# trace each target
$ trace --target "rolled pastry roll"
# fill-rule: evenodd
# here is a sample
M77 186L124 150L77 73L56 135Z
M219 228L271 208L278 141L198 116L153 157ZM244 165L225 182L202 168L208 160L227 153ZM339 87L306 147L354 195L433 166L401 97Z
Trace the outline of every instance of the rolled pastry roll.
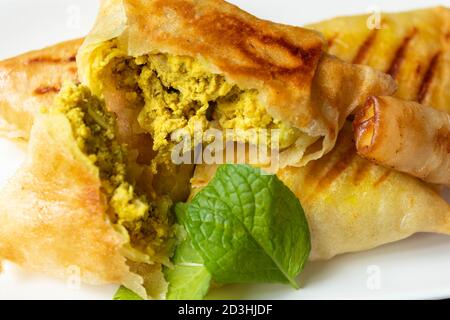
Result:
M359 110L355 118L354 125L357 150L359 155L378 164L404 172L432 183L450 185L450 115L446 112L427 107L414 102L409 102L389 97L372 97L367 102L365 106Z

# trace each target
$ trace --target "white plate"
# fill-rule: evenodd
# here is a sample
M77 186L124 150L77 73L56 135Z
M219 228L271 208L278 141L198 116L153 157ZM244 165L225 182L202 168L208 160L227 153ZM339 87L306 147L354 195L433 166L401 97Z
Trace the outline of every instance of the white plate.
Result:
M407 240L375 249L367 252L345 255L328 262L318 263L309 263L301 277L303 289L296 292L288 287L275 285L232 286L212 291L210 298L265 299L398 299L420 298L427 299L450 297L450 239L444 236L430 235L417 235ZM96 16L97 2L92 0L1 0L0 5L0 59L65 40L83 36L88 32ZM374 1L350 0L337 2L332 0L297 1L287 0L233 0L232 2L263 18L285 23L300 25L336 16L370 12L374 10L392 11L405 10L436 5L450 5L450 0L431 1L427 0L380 0ZM95 287L79 285L70 278L65 282L25 272L9 264L5 264L4 273L0 275L0 299L111 299L116 288L112 286ZM3 185L19 166L24 157L21 149L6 141L0 140L0 185Z

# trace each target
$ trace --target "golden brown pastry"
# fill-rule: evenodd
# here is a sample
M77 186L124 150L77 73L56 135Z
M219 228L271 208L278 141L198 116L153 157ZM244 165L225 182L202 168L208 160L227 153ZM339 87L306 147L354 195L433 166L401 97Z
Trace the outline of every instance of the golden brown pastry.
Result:
M322 33L328 41L329 53L349 62L365 64L392 75L400 86L396 95L401 99L416 101L435 108L450 111L450 96L448 92L450 85L450 9L445 7L438 7L398 13L382 13L378 15L364 15L334 18L329 20L308 26Z
M314 208L315 201L303 200L305 209L309 208L307 214L316 218L321 222L321 217L326 217L329 212L335 213L334 225L322 224L343 237L341 242L332 243L338 239L323 228L324 234L316 233L318 237L313 240L316 244L313 253L313 259L327 258L340 253L351 251L362 250L384 243L397 240L417 231L428 231L448 233L448 205L431 189L427 185L400 173L388 173L383 169L357 157L354 148L351 138L351 132L346 128L341 136L336 149L324 159L310 163L306 168L288 168L280 172L280 177L286 174L285 182L300 195L304 187L295 181L304 181L319 183L320 171L321 167L335 166L339 169L322 172L323 177L327 178L330 183L321 184L322 189L315 189L313 194L324 198L319 204L322 208ZM92 188L92 181L100 184L97 174L91 175L82 173L84 166L91 167L83 161L74 163L76 175L71 181L77 181L76 186L69 185L65 179L53 179L53 176L70 175L58 167L61 159L59 151L49 152L45 148L45 155L50 157L33 164L32 160L28 161L24 168L10 184L7 188L6 195L0 199L0 208L5 203L4 210L0 212L0 217L10 233L5 233L5 245L0 247L0 254L4 254L6 258L38 271L47 272L58 275L62 275L67 265L74 263L81 266L83 275L90 275L84 278L91 282L122 282L130 275L129 270L123 268L122 259L115 251L122 245L117 238L117 234L112 233L103 209L96 211L100 217L94 219L108 237L101 237L97 239L102 246L112 248L110 257L118 257L118 260L101 260L102 252L97 252L97 248L89 248L87 252L92 252L93 261L84 261L79 256L69 257L66 253L67 247L52 247L45 243L45 239L34 239L32 230L41 230L41 228L48 228L50 236L58 241L62 235L58 231L58 226L67 224L68 219L62 215L58 206L70 208L69 213L73 211L79 213L79 217L91 217L81 205L88 199L93 200L93 207L100 207L94 204L98 202L78 191L86 182L86 187ZM318 99L317 104L323 106L328 102L336 102L339 107L348 106L338 111L347 110L338 115L333 115L334 119L344 122L345 114L350 113L355 106L352 102L362 100L367 92L376 88L384 90L386 84L391 82L382 77L383 82L373 78L377 75L370 69L352 66L326 56L319 59L311 87L311 101L317 99L316 93L324 91L323 100ZM109 108L117 112L119 119L119 127L123 125L125 129L118 129L123 133L130 132L134 135L133 128L136 123L129 122L124 114L131 115L129 119L136 118L135 112L128 103L135 102L133 94L135 75L131 74L131 82L118 82L121 86L118 92L106 90L111 84L104 80L105 76L101 75L98 79L103 78L101 86L97 89L97 82L91 83L92 88L102 91L109 102ZM384 203L392 206L393 210L402 209L401 205L406 204L418 215L404 216L405 225L399 224L398 220L401 216L401 212L386 222L386 230L381 224L384 218L381 214L382 203L374 201L367 206L368 193L356 193L366 183L368 192L381 185L385 180L389 185L397 190L397 196L402 197L402 203L392 203L392 198L384 198L385 194L380 191L377 195ZM38 132L57 131L64 131L51 139L52 134L42 134L50 141L50 145L59 146L65 155L65 147L71 150L67 152L73 160L73 145L78 146L69 138L53 144L52 139L59 139L58 135L67 136L63 133L71 130L64 130L64 122L67 128L67 120L55 120L52 115L51 121L40 121L36 126ZM94 262L99 263L107 263L118 266L116 274L112 276L89 268ZM338 201L350 199L361 207L362 217L358 224L353 225L356 214L348 203L333 207ZM148 70L152 71L162 67L156 63L170 60L176 64L178 59L159 54L157 56L145 57L153 62ZM43 144L32 139L30 145L30 155L39 154L44 158L44 148ZM356 238L354 233L364 226L363 221L375 223L366 233L363 229L360 238ZM37 257L30 253L39 245L46 246L46 255ZM197 181L207 181L201 170L213 170L213 167L199 167L197 174ZM37 184L29 182L35 180L34 176L44 179L50 179L48 183L44 183L45 188L38 188ZM77 239L89 239L90 229L85 231L78 229ZM113 49L113 55L117 53L121 54L120 45L108 43L107 49ZM120 21L123 14L122 10L114 11L114 7L108 12ZM134 15L133 6L138 4L142 1L125 1L129 9ZM18 219L22 221L16 226L11 222L17 217L27 217L28 213L32 218ZM39 219L41 212L52 218L49 223ZM235 16L249 18L244 14L229 7ZM430 214L426 221L418 210L418 208ZM168 6L181 3L185 3L189 1L168 1ZM28 232L22 247L19 235L24 234ZM207 8L213 9L215 1L202 1L209 4ZM250 79L248 86L251 88L254 84L254 79L247 76L242 77ZM36 204L31 208L21 201L25 200ZM121 66L115 66L115 71L123 71L128 69ZM310 178L303 180L302 175L304 169ZM408 195L417 196L418 202L414 203ZM131 59L126 59L124 64L134 66ZM120 24L119 28L113 32L117 36L122 32ZM81 245L72 250L74 254L81 251ZM56 184L62 191L54 194ZM360 93L354 92L353 87L360 88ZM53 268L43 269L45 264L51 265ZM30 156L30 159L44 159L37 156ZM145 26L137 24L138 32ZM111 83L117 84L118 79L112 78ZM127 113L120 112L125 104ZM94 59L94 62L104 62L104 59ZM350 170L357 179L346 173ZM33 267L33 259L37 259L38 263ZM51 130L51 124L55 124L57 128ZM385 230L377 235L378 228ZM349 92L352 93L348 99L344 99ZM168 14L173 18L173 13L169 9ZM43 170L41 167L43 162L47 162ZM58 200L58 205L53 204L53 200ZM43 136L38 133L32 133L38 137ZM338 84L345 84L343 90ZM265 55L265 50L257 53ZM30 259L20 259L28 255ZM158 275L158 271L148 273ZM163 180L173 181L169 177ZM161 65L168 68L168 63ZM203 74L204 66L199 71ZM84 177L79 182L77 177ZM356 168L353 164L361 164ZM122 42L127 39L122 36ZM98 69L92 71L101 73ZM324 115L318 114L319 119ZM320 90L313 90L319 86ZM113 98L106 97L113 94ZM123 96L121 92L128 93ZM188 65L193 60L188 60ZM96 80L96 75L91 75ZM57 185L57 180L62 183ZM319 241L323 236L324 241ZM391 89L391 83L387 86ZM39 144L39 148L33 146ZM113 4L118 2L109 2Z
M450 185L450 117L449 113L424 106L415 102L409 102L389 97L372 97L367 102L365 106L359 110L353 123L358 154L363 157L378 164L403 172L407 173L431 183Z
M6 60L0 62L0 136L5 136L13 139L18 138L28 140L31 128L35 117L41 107L49 107L53 102L54 98L61 88L62 84L66 82L77 82L76 52L83 41L80 39L61 43L41 50L28 53Z
M380 23L382 30L372 30L367 27L368 20L374 27L377 20L377 16L362 15L335 18L308 26L323 33L328 43L330 53L346 61L366 64L392 74L401 84L398 96L406 99L419 101L429 106L449 110L450 98L445 90L450 82L448 72L449 64L448 35L450 31L448 15L449 8L440 7L399 13L382 13ZM0 134L8 136L27 138L32 121L31 115L44 104L48 104L55 95L55 89L60 87L61 81L48 81L48 76L53 76L57 79L74 79L74 62L66 65L65 60L75 55L83 40L76 40L63 43L31 53L30 58L42 62L29 64L28 54L0 62L0 71L2 84L0 88ZM420 59L413 55L417 47L422 56ZM47 72L49 61L54 68L51 73ZM35 85L30 88L23 84L34 83ZM46 94L34 95L35 90Z
M318 33L304 29L260 20L221 0L190 0L112 1L103 1L97 23L80 50L77 58L81 79L95 94L105 97L108 107L119 115L119 122L124 109L136 114L137 122L132 127L151 134L154 141L153 150L165 160L172 147L170 136L179 129L186 129L193 135L195 122L200 122L203 130L210 128L247 130L280 129L281 167L288 164L298 166L320 157L333 148L337 135L347 116L370 95L381 92L390 95L396 88L390 77L366 67L344 63L324 53L324 41Z

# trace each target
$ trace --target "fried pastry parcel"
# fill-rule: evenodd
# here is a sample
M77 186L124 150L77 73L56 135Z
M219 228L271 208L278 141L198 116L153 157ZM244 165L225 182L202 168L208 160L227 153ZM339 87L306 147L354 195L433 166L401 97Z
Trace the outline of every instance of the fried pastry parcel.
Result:
M174 202L186 200L193 166L174 166L164 151L168 144L168 137L175 127L188 127L193 119L203 121L206 126L233 127L279 128L283 133L287 161L297 165L321 156L332 148L339 130L348 115L371 94L390 94L395 87L390 77L364 66L354 66L324 54L322 38L315 32L260 20L222 1L215 0L199 1L111 1L102 1L102 9L93 32L88 36L77 57L81 80L89 86L70 86L61 92L52 107L52 101L63 76L74 75L63 62L73 62L73 56L61 58L76 42L33 54L39 57L48 52L47 63L55 68L53 87L41 101L34 99L28 109L21 105L5 104L5 109L27 118L24 123L11 120L25 134L32 123L27 161L0 194L0 257L32 270L62 277L70 266L78 267L83 280L89 283L122 283L143 297L163 298L167 287L162 272L162 265L170 265L169 258L176 243L171 207ZM41 86L45 78L40 68L35 76L25 69L25 75ZM19 72L6 78L4 83L15 87ZM320 150L303 157L317 140L322 144ZM148 168L155 159L163 160L164 168ZM35 108L42 102L49 107L41 116ZM16 97L25 96L19 92Z
M193 134L195 123L200 123L201 131L211 128L245 130L280 129L281 166L291 165L300 166L327 153L333 148L337 135L347 116L363 103L368 96L383 92L388 95L396 89L391 77L367 67L348 64L324 53L325 44L321 36L316 32L297 27L282 25L258 19L221 0L126 1L103 1L101 11L93 31L87 38L80 50L77 58L81 81L100 96L104 96L109 109L114 111L120 116L127 113L123 122L136 124L130 127L149 133L154 140L153 149L161 163L167 162L173 143L169 137L180 128ZM248 138L237 136L236 141L248 143Z
M170 211L172 203L185 200L192 168L181 166L155 177L117 138L117 123L114 114L107 111L103 101L92 95L86 87L68 86L58 95L54 107L49 111L37 117L32 130L26 162L0 194L0 259L11 261L28 269L64 278L70 267L77 267L84 282L95 284L108 283L123 284L143 297L164 298L167 287L162 271L162 265L170 265L169 259L175 246L174 221ZM164 188L161 180L169 180L169 188Z

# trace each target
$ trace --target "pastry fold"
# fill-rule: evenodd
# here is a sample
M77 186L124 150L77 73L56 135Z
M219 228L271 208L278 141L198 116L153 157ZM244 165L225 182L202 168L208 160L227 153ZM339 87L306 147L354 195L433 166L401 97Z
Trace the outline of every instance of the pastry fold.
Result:
M376 163L399 171L407 173L431 183L450 185L450 115L446 112L423 106L415 102L409 102L389 97L372 97L367 102L365 106L358 111L353 122L357 149L359 155Z
M76 54L83 40L79 39L61 43L44 49L31 52L5 60L0 62L0 135L8 138L28 140L34 120L42 107L49 107L65 82L77 82Z
M108 73L106 64L118 58L127 59L126 65L137 64L137 69L141 68L142 60L169 59L178 57L188 57L200 63L210 75L219 75L227 84L235 86L245 94L257 92L257 103L262 104L264 111L276 123L281 122L284 127L288 127L294 138L281 152L281 166L291 165L300 166L322 156L333 148L339 131L347 117L371 95L382 92L386 95L392 94L397 86L390 77L367 67L350 65L324 53L325 44L321 36L316 32L297 27L282 25L258 19L232 5L220 0L150 0L110 0L102 2L100 13L93 31L88 35L78 54L77 59L81 81L99 95L104 95L110 108L116 110L130 107L123 103L118 106L117 92L113 102L108 102L107 83L117 72L117 67ZM112 40L116 54L104 54L110 60L98 58ZM183 92L183 88L171 87L165 83L163 74L156 74L171 93L174 89ZM180 120L174 113L166 116L170 120ZM169 69L166 64L156 71ZM117 91L117 84L112 91ZM140 81L140 89L144 90Z

